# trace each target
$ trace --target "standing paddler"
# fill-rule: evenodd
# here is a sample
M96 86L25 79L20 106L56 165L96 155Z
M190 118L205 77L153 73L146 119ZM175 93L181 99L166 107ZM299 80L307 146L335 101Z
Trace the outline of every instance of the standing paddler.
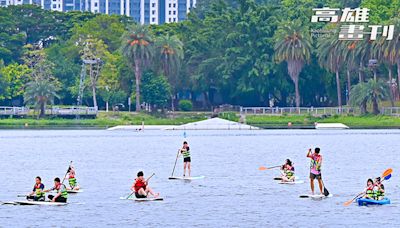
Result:
M35 184L31 193L26 197L28 199L26 200L40 201L44 201L45 199L45 194L44 189L45 187L43 183L41 183L41 177L37 176L35 180L36 183Z
M70 188L67 189L69 190L79 190L80 188L77 184L76 175L75 170L73 165L70 165L70 166L67 172L68 176L68 180Z
M311 148L308 150L307 157L311 159L310 166L310 181L311 193L314 194L314 179L316 179L318 180L319 188L322 196L324 194L323 190L323 186L321 174L322 156L318 153L320 153L320 148L316 147L313 154Z
M56 191L57 193L55 196L51 195L48 196L49 199L53 202L60 202L67 203L68 193L65 185L61 183L60 178L56 177L54 180L54 184L55 184L53 188L43 191L45 192Z
M180 149L180 153L183 155L184 169L184 173L183 175L185 178L186 174L186 169L188 169L188 177L190 177L191 173L191 160L190 149L187 142L185 141L184 140L182 149Z

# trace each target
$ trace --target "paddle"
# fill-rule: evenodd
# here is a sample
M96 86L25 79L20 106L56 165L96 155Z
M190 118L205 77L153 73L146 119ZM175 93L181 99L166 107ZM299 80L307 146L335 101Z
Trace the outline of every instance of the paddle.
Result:
M27 197L29 195L17 195L17 197Z
M262 166L258 168L260 169L257 169L261 171L268 170L276 168L281 167L281 165L277 166L267 167Z
M177 154L174 166L171 176L172 177L173 177L177 162L177 160L179 156L180 148L177 153Z
M126 199L129 199L135 192L136 191L132 191L132 193L127 196ZM156 174L154 173L148 178L147 179L145 182L147 183L150 179L152 177Z
M68 167L67 171L61 183L62 185L65 180L68 173L69 173L72 162L71 160L70 163Z
M391 178L391 174L393 170L391 168L386 170L385 170L383 174L382 173L383 180L381 181L386 180L387 180ZM363 191L361 194L360 192L357 196L350 200L345 202L343 205L345 206L349 206L353 201L362 195L366 195L365 194Z
M329 196L330 193L329 192L326 188L324 183L321 177L321 181L323 185L324 189L323 188L323 193L326 197Z

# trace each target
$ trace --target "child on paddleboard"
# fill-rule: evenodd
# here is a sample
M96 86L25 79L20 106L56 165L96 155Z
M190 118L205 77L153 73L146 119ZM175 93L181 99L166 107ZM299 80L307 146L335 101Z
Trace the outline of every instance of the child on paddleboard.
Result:
M44 188L45 188L44 184L41 183L41 177L37 176L35 180L36 183L35 184L31 193L26 197L28 199L26 200L40 201L44 201L45 199L45 195Z
M69 190L78 190L81 188L77 185L77 181L75 175L76 175L74 167L71 165L69 168L67 174L68 172L69 178L68 176L68 181L70 186L71 187L67 189Z
M282 182L291 182L295 181L295 169L291 160L287 158L285 163L281 168L282 174L281 179L282 177Z
M190 178L191 174L191 160L190 149L187 142L185 141L184 140L182 149L180 149L180 152L183 156L184 168L184 172L183 176L185 177L186 173L186 169L188 169L188 175Z
M159 195L159 193L154 193L154 192L148 185L148 180L147 182L144 178L144 173L141 171L140 170L137 174L137 178L136 178L134 183L132 187L131 186L131 190L135 192L136 199L137 198L147 198L148 194L150 194L154 197L157 198Z

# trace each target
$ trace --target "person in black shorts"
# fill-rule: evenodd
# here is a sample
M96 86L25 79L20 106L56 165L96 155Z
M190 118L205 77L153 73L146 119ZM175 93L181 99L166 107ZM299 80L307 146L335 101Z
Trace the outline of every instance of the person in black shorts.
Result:
M191 160L190 149L187 142L185 141L184 140L182 149L180 149L180 153L183 155L184 169L184 176L183 174L184 178L186 174L186 169L188 169L188 175L190 178L191 172Z

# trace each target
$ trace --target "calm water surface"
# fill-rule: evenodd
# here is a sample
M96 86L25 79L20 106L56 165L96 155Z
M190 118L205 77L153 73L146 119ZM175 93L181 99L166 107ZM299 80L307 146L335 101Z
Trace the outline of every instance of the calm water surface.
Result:
M36 131L2 130L0 134L1 151L0 170L0 201L17 200L16 195L31 191L36 175L41 176L46 187L50 187L55 176L63 177L70 160L74 161L78 180L84 189L83 193L69 196L69 205L62 207L28 206L14 206L0 205L0 227L101 227L105 226L128 227L315 227L400 227L400 179L398 174L400 169L400 130L355 130L333 131L294 130L237 131L187 131L187 139L191 148L193 175L205 175L206 179L189 182L167 180L172 170L177 150L184 139L183 132L175 131L116 132L101 130L40 130ZM278 171L258 171L259 166L279 165L288 157L295 162L297 175L306 180L310 163L305 157L308 147L320 146L324 157L323 176L327 188L335 197L319 201L298 198L298 194L309 193L309 182L293 186L280 185L273 181L273 177L278 175ZM346 201L363 189L367 178L378 176L390 166L394 171L392 177L385 185L392 204L378 207L341 206ZM156 175L149 184L166 199L161 202L135 202L118 199L127 194L138 170L143 170L146 176L155 171ZM182 162L179 158L176 173L182 175Z

